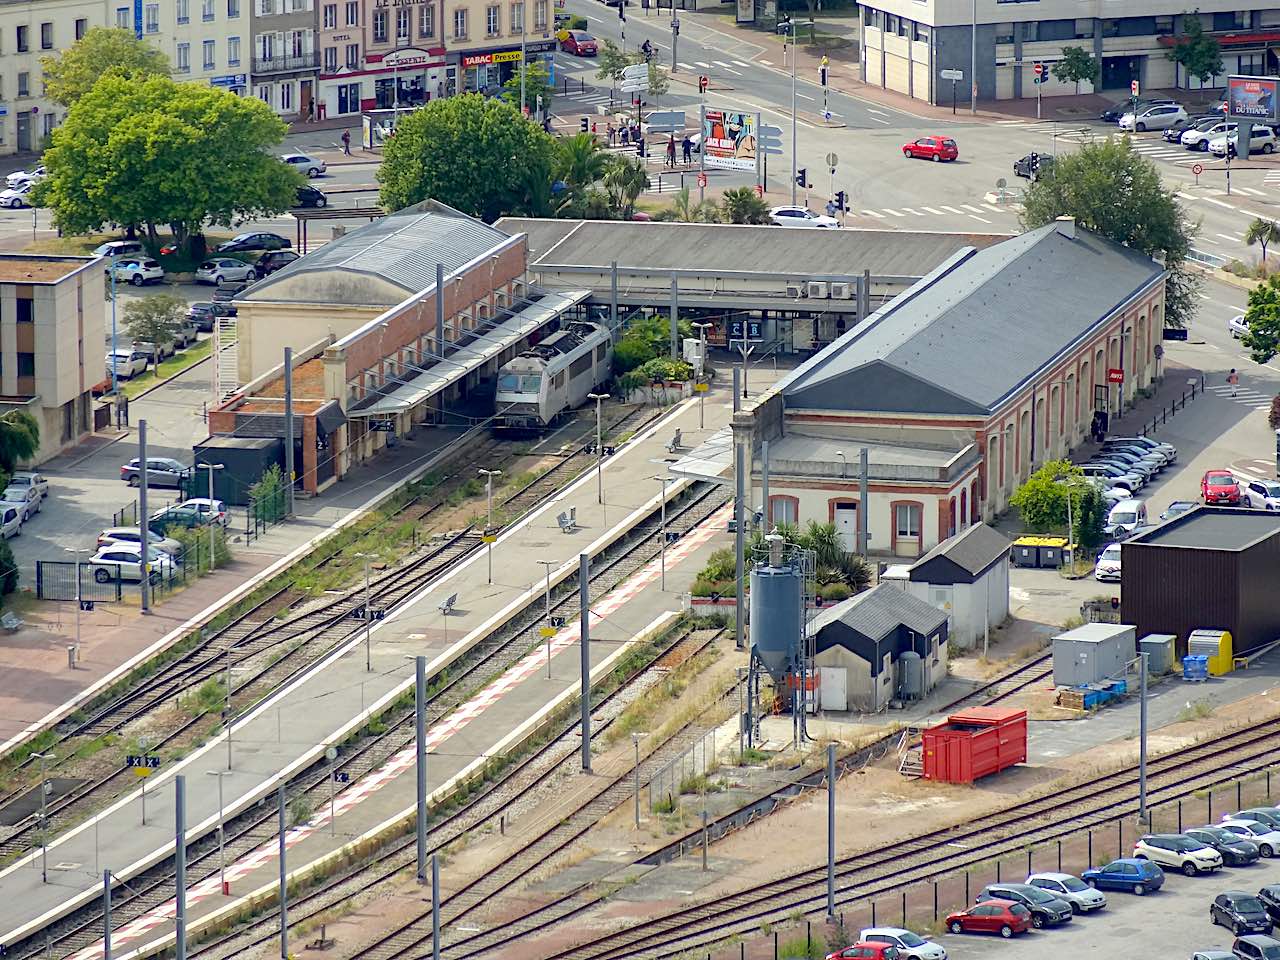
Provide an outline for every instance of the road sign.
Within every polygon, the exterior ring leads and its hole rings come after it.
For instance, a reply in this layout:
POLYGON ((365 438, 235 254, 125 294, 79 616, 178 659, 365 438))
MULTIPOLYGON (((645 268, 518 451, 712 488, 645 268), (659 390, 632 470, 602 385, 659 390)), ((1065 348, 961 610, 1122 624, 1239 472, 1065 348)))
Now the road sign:
POLYGON ((647 131, 653 133, 667 133, 683 131, 685 127, 685 112, 676 110, 656 111, 649 114, 646 119, 647 131))
POLYGON ((95 601, 82 599, 79 604, 81 611, 86 612, 93 612, 95 601))
POLYGON ((838 165, 839 158, 837 154, 833 152, 830 152, 825 156, 827 168, 835 169, 838 165))
POLYGON ((759 342, 763 340, 762 321, 756 320, 730 319, 728 323, 727 335, 729 340, 745 340, 751 342, 759 342))
POLYGON ((1194 175, 1198 176, 1203 173, 1204 168, 1202 164, 1198 163, 1193 164, 1191 170, 1194 175))
POLYGON ((647 80, 648 74, 648 68, 647 64, 636 64, 624 67, 621 76, 622 80, 642 79, 647 80))
POLYGON ((558 629, 565 627, 566 623, 566 618, 563 616, 554 615, 549 618, 551 626, 552 626, 558 629))
POLYGON ((964 78, 964 74, 962 70, 956 69, 944 69, 940 71, 940 79, 955 81, 962 81, 964 78))
POLYGON ((1139 96, 1140 90, 1140 83, 1137 79, 1131 81, 1130 89, 1131 91, 1131 96, 1135 97, 1139 96))
POLYGON ((705 75, 701 75, 699 78, 699 89, 700 93, 705 93, 709 86, 709 77, 705 75))
POLYGON ((126 767, 135 769, 135 774, 139 777, 149 777, 152 772, 160 767, 161 763, 159 756, 149 755, 126 755, 126 767))
POLYGON ((482 542, 487 544, 491 544, 497 541, 497 537, 494 535, 482 535, 482 542))
POLYGON ((759 142, 766 154, 778 155, 782 153, 781 128, 767 124, 761 124, 759 142))
POLYGON ((541 637, 549 639, 554 637, 557 632, 556 628, 549 626, 543 626, 539 631, 541 637))
POLYGON ((697 180, 698 186, 701 188, 705 188, 707 186, 708 180, 707 174, 701 171, 698 175, 697 180))
POLYGON ((350 774, 345 771, 334 771, 333 778, 336 783, 348 783, 350 780, 350 774))
POLYGON ((1124 373, 1123 369, 1117 368, 1108 368, 1107 373, 1107 383, 1120 384, 1124 382, 1124 373))
POLYGON ((709 391, 709 385, 705 383, 698 383, 694 385, 694 391, 700 393, 704 393, 709 391))
POLYGON ((832 114, 830 110, 823 110, 823 117, 824 121, 830 121, 832 118, 832 114))
POLYGON ((1034 73, 1036 77, 1044 77, 1046 70, 1044 63, 1037 62, 1034 66, 1034 73))

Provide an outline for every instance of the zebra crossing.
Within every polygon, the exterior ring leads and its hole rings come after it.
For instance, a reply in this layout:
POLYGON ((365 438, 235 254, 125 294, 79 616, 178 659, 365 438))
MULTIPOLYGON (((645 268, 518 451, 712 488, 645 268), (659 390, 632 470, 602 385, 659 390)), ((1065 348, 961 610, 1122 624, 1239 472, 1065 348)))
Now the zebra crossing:
POLYGON ((1232 389, 1229 384, 1223 383, 1208 386, 1207 390, 1222 398, 1255 410, 1265 411, 1270 409, 1272 402, 1273 394, 1256 390, 1243 384, 1238 387, 1236 395, 1232 397, 1232 389))
POLYGON ((943 217, 952 216, 966 217, 984 224, 993 224, 992 215, 1017 215, 1017 210, 1008 206, 1003 207, 984 202, 982 203, 959 203, 951 205, 917 205, 913 207, 900 206, 895 208, 865 209, 852 208, 849 212, 850 216, 867 218, 877 221, 897 221, 901 223, 908 223, 915 218, 943 217))

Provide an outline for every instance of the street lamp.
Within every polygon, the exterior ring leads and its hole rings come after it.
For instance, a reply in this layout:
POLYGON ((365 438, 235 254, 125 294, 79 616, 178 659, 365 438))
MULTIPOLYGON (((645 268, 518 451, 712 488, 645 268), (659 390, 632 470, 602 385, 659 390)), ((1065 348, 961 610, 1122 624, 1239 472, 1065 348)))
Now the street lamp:
POLYGON ((223 895, 229 895, 229 891, 225 873, 225 847, 223 778, 230 775, 230 771, 222 771, 206 770, 204 774, 217 777, 218 807, 218 821, 217 825, 218 843, 220 886, 223 895))
POLYGON ((197 464, 197 468, 206 470, 208 475, 208 493, 210 517, 209 530, 209 546, 210 552, 209 565, 210 573, 216 568, 215 549, 215 524, 213 520, 214 480, 216 472, 225 469, 225 465, 220 463, 216 464, 202 462, 197 464))
POLYGON ((798 51, 796 47, 796 34, 794 21, 789 18, 777 25, 777 30, 788 38, 791 48, 790 52, 791 66, 791 139, 792 143, 791 156, 791 204, 796 206, 797 198, 797 178, 798 174, 797 153, 796 64, 798 51))
MULTIPOLYGON (((81 639, 81 622, 82 600, 81 573, 81 558, 82 548, 78 546, 74 548, 65 548, 68 552, 75 553, 75 600, 76 604, 75 623, 75 638, 73 650, 73 661, 79 661, 81 639)), ((149 537, 149 528, 144 525, 141 529, 144 537, 149 537)), ((143 549, 149 549, 149 544, 144 544, 143 549)))
POLYGON ((667 540, 666 523, 666 502, 667 484, 674 482, 676 478, 665 476, 657 476, 652 479, 663 484, 660 507, 660 534, 661 538, 660 561, 661 576, 660 589, 665 591, 665 553, 667 540))
POLYGON ((487 524, 484 537, 487 547, 488 573, 488 582, 492 585, 492 546, 494 538, 492 534, 493 524, 492 495, 492 488, 493 478, 502 474, 501 470, 482 469, 478 469, 478 474, 485 477, 487 508, 487 524))
POLYGON ((41 859, 42 883, 47 883, 47 832, 48 828, 47 815, 47 797, 49 790, 46 773, 46 761, 55 758, 52 753, 33 753, 32 756, 40 761, 41 825, 41 859))
POLYGON ((547 560, 538 560, 537 563, 544 565, 545 575, 545 588, 544 592, 545 612, 545 625, 543 629, 546 642, 547 668, 547 678, 551 679, 551 639, 554 632, 551 627, 550 584, 550 574, 552 567, 559 561, 547 560))
POLYGON ((117 348, 117 306, 116 283, 116 272, 117 254, 113 253, 110 262, 110 285, 112 309, 111 313, 112 335, 111 389, 114 398, 118 390, 117 367, 115 352, 117 348))
MULTIPOLYGON (((714 326, 712 322, 695 322, 690 325, 698 331, 700 346, 700 362, 699 377, 705 372, 706 364, 706 330, 714 326)), ((705 391, 701 391, 699 395, 699 406, 700 430, 705 428, 705 391)))
POLYGON ((610 398, 608 393, 589 393, 586 399, 594 401, 596 405, 596 437, 598 502, 603 505, 602 468, 603 453, 602 434, 602 402, 610 398))
POLYGON ((842 479, 847 477, 847 458, 845 452, 840 450, 835 453, 840 459, 842 464, 841 471, 841 477, 842 479))
POLYGON ((365 629, 366 672, 371 672, 371 618, 370 595, 370 576, 369 555, 365 553, 356 554, 364 561, 364 594, 363 609, 365 629))

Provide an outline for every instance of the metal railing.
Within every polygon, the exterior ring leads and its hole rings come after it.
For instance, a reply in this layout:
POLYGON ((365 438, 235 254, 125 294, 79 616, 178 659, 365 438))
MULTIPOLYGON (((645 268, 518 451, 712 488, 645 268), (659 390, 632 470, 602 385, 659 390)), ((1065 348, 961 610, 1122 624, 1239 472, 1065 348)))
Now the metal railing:
POLYGON ((669 805, 677 800, 692 779, 709 773, 717 768, 715 736, 715 730, 711 730, 682 753, 654 772, 649 781, 649 807, 652 812, 661 802, 669 805))
POLYGON ((1194 378, 1188 380, 1187 389, 1183 390, 1180 396, 1176 397, 1169 403, 1163 404, 1161 408, 1152 418, 1149 424, 1144 424, 1139 432, 1141 436, 1146 437, 1153 433, 1161 426, 1165 425, 1170 417, 1175 415, 1179 410, 1184 409, 1189 401, 1194 399, 1198 393, 1205 393, 1205 378, 1201 373, 1198 384, 1194 378))
POLYGON ((315 69, 319 66, 319 51, 315 51, 299 55, 277 56, 264 58, 254 56, 253 61, 253 73, 285 72, 289 71, 315 69))
POLYGON ((1193 262, 1216 268, 1220 268, 1225 266, 1230 262, 1230 258, 1225 258, 1221 256, 1192 248, 1187 254, 1187 259, 1193 262))

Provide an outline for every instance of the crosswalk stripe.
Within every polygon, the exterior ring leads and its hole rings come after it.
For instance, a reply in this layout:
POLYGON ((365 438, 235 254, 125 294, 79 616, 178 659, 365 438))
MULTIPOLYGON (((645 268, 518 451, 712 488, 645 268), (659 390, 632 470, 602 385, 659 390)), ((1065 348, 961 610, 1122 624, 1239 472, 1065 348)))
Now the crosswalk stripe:
POLYGON ((978 213, 982 212, 980 208, 967 204, 961 204, 964 210, 969 211, 973 213, 978 213))
POLYGON ((683 62, 679 62, 679 68, 687 70, 692 69, 691 65, 683 62))
POLYGON ((1199 199, 1198 197, 1179 191, 1175 194, 1179 199, 1188 200, 1195 200, 1199 199))
POLYGON ((715 65, 727 68, 731 65, 721 61, 712 61, 715 65))
POLYGON ((1237 209, 1235 206, 1216 199, 1211 197, 1205 197, 1204 199, 1208 202, 1213 204, 1233 211, 1237 209))
POLYGON ((994 212, 998 213, 1002 213, 1009 212, 1005 209, 988 203, 984 203, 983 207, 994 212))
POLYGON ((703 68, 709 68, 710 65, 706 62, 700 61, 695 61, 696 65, 703 68))
POLYGON ((931 214, 938 215, 942 215, 942 211, 934 208, 925 206, 922 209, 931 214))
POLYGON ((1265 192, 1257 190, 1252 188, 1246 187, 1239 187, 1237 188, 1243 191, 1257 196, 1268 196, 1265 192))
POLYGON ((745 68, 749 68, 750 64, 737 60, 732 61, 735 65, 740 66, 745 68))
POLYGON ((917 211, 913 209, 904 207, 903 210, 905 212, 915 216, 924 216, 924 214, 917 211))
POLYGON ((942 209, 950 213, 959 215, 963 215, 963 211, 958 210, 953 207, 943 205, 942 209))
POLYGON ((891 216, 896 217, 901 217, 904 215, 900 212, 889 208, 883 208, 885 213, 891 216))
POLYGON ((973 219, 977 220, 985 224, 990 224, 991 221, 982 217, 972 214, 968 215, 973 219))
POLYGON ((863 215, 873 217, 879 219, 884 219, 884 215, 876 211, 872 210, 862 210, 863 215))

